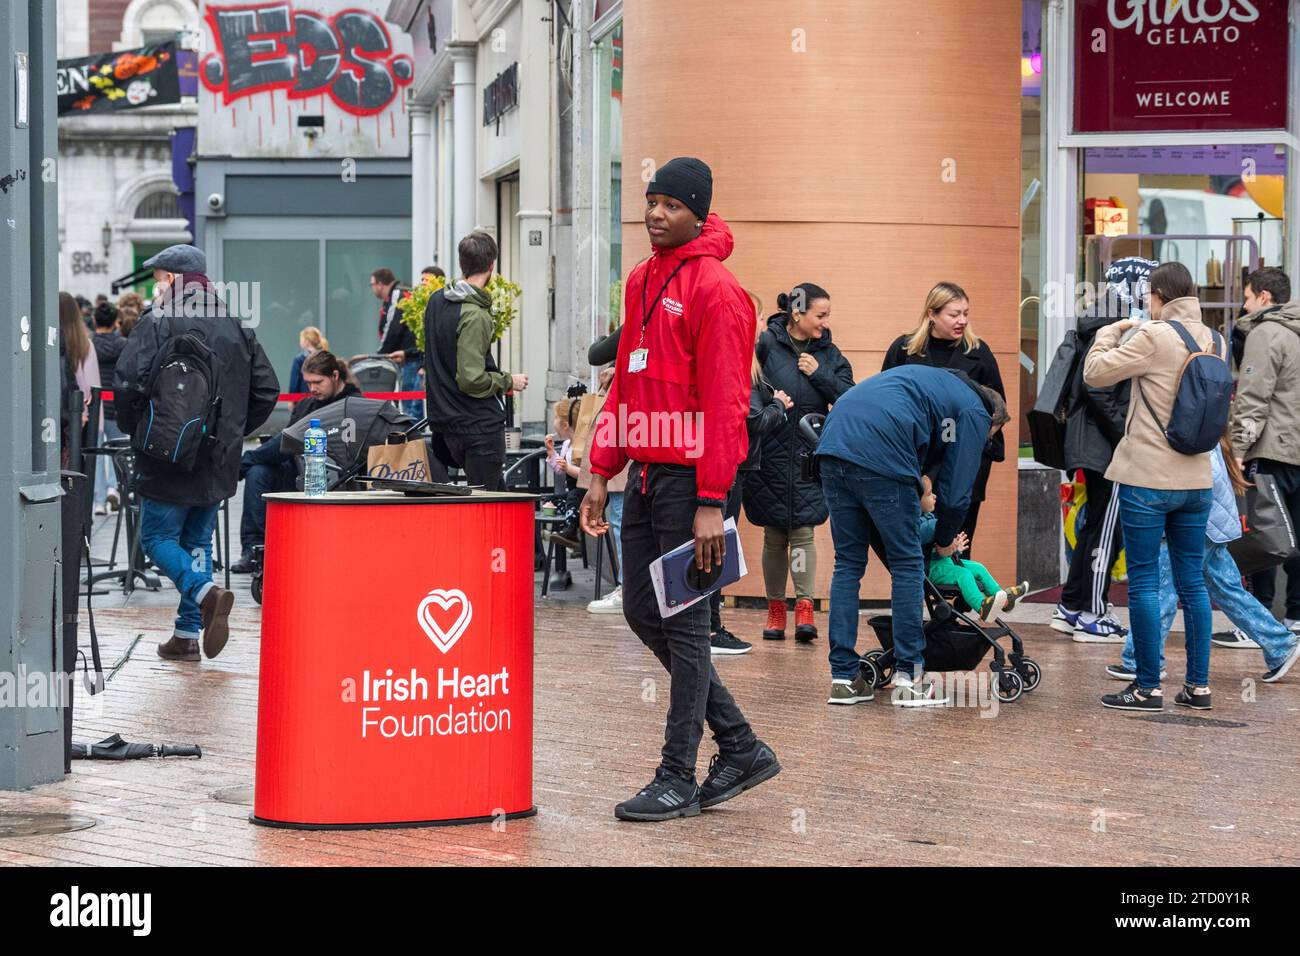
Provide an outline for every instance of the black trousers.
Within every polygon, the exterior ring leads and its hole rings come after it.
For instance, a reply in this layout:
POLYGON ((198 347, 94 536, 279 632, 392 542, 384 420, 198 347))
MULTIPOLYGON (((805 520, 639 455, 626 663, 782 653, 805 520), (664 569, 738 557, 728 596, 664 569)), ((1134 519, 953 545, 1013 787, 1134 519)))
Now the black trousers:
MULTIPOLYGON (((739 474, 729 493, 724 510, 724 518, 738 518, 742 500, 742 482, 739 474)), ((722 629, 720 611, 723 602, 722 589, 718 589, 708 599, 710 610, 710 633, 715 634, 722 629)))
POLYGON ((1084 526, 1078 534, 1060 604, 1068 610, 1089 612, 1096 615, 1105 615, 1111 581, 1110 573, 1121 546, 1121 527, 1119 519, 1119 502, 1112 482, 1099 472, 1083 469, 1087 498, 1084 526))
MULTIPOLYGON (((1294 529, 1300 519, 1300 466, 1268 459, 1259 458, 1247 463, 1250 478, 1257 473, 1269 474, 1274 477, 1284 506, 1289 514, 1294 529)), ((1300 619, 1300 555, 1290 559, 1283 564, 1286 574, 1286 606, 1285 617, 1292 620, 1300 619)), ((1276 593, 1276 568, 1270 568, 1250 576, 1251 588, 1258 601, 1271 611, 1276 593)))
POLYGON ((468 483, 479 486, 488 491, 505 491, 503 472, 506 457, 504 430, 488 433, 443 433, 442 437, 453 458, 465 473, 468 483))
POLYGON ((624 565, 623 612, 630 627, 670 674, 669 706, 660 768, 693 781, 704 724, 708 725, 721 752, 732 753, 750 750, 756 736, 711 664, 708 601, 701 601, 669 618, 661 617, 649 569, 654 559, 693 538, 696 503, 696 479, 694 467, 633 462, 625 493, 621 543, 624 565))

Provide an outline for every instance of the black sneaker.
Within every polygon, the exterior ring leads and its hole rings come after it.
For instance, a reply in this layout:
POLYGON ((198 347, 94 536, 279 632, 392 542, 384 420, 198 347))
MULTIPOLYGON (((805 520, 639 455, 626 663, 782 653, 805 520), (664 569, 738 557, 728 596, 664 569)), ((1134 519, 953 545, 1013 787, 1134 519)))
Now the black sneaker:
POLYGON ((240 558, 240 560, 233 564, 230 569, 232 574, 242 575, 245 574, 253 574, 256 570, 256 566, 251 557, 246 555, 240 558))
POLYGON ((1160 688, 1148 689, 1142 689, 1135 680, 1119 693, 1105 695, 1101 698, 1101 702, 1106 708, 1138 711, 1159 712, 1163 711, 1163 696, 1160 688))
POLYGON ((711 635, 710 640, 711 655, 740 655, 748 653, 752 648, 752 644, 739 639, 725 628, 721 628, 718 632, 711 635))
POLYGON ((698 815, 701 811, 700 788, 693 782, 660 769, 653 780, 634 797, 617 805, 614 811, 615 817, 621 820, 655 822, 698 815))
POLYGON ((1188 684, 1184 684, 1183 688, 1175 697, 1175 704, 1198 710, 1212 710, 1212 700, 1211 693, 1208 687, 1198 687, 1188 684))
POLYGON ((761 741, 757 741, 749 751, 738 754, 715 754, 710 762, 708 775, 700 788, 700 808, 711 808, 777 775, 782 770, 772 749, 761 741))
POLYGON ((572 549, 578 549, 581 545, 580 539, 581 533, 579 522, 575 516, 558 530, 552 532, 552 538, 572 549))
POLYGON ((1291 651, 1286 659, 1278 666, 1266 672, 1262 678, 1263 682, 1273 683, 1279 680, 1286 675, 1300 657, 1300 639, 1293 646, 1291 651))

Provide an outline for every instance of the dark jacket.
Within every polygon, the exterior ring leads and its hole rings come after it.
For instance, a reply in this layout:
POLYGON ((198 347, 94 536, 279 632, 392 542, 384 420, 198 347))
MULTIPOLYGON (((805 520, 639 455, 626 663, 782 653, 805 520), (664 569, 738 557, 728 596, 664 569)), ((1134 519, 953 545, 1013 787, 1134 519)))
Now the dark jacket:
POLYGON ((834 457, 858 465, 875 475, 913 484, 919 499, 922 473, 932 476, 937 501, 935 543, 942 548, 948 546, 964 522, 983 457, 992 419, 983 397, 964 373, 910 364, 882 372, 853 387, 841 397, 826 419, 816 452, 819 457, 834 457))
POLYGON ((1095 310, 1077 318, 1076 334, 1078 342, 1077 360, 1069 382, 1065 408, 1066 426, 1064 449, 1067 471, 1085 469, 1104 474, 1110 464, 1115 448, 1124 435, 1132 380, 1125 380, 1111 386, 1097 387, 1087 385, 1083 379, 1084 358, 1091 347, 1098 329, 1116 320, 1112 315, 1098 314, 1095 310))
MULTIPOLYGON (((891 344, 882 366, 883 371, 903 365, 924 365, 936 368, 950 368, 964 373, 977 384, 992 388, 1005 400, 1006 395, 997 362, 986 342, 981 341, 977 348, 967 353, 961 340, 943 340, 931 336, 924 351, 919 355, 909 355, 905 349, 909 335, 902 335, 891 344)), ((987 444, 972 495, 972 501, 979 502, 984 500, 992 463, 1005 460, 1005 440, 1000 430, 987 444)))
POLYGON ((511 385, 511 376, 498 368, 491 350, 490 298, 486 292, 462 281, 433 292, 429 299, 424 320, 424 356, 427 415, 435 431, 462 434, 489 433, 504 430, 506 418, 504 395, 511 385), (477 395, 462 390, 462 384, 470 386, 477 395), (468 368, 471 358, 479 359, 472 370, 468 368), (468 354, 467 344, 473 346, 475 357, 468 354))
MULTIPOLYGON (((105 390, 111 390, 117 362, 128 341, 115 331, 110 334, 92 333, 91 340, 96 353, 100 371, 100 379, 105 390)), ((104 401, 102 407, 106 420, 115 420, 115 407, 112 401, 104 401)))
POLYGON ((294 404, 291 410, 289 424, 293 424, 316 413, 318 410, 350 396, 361 396, 363 392, 353 383, 349 381, 344 384, 343 389, 332 398, 324 400, 318 400, 310 395, 294 404))
POLYGON ((737 470, 742 473, 760 471, 762 463, 762 443, 764 438, 775 433, 786 424, 786 411, 783 403, 775 399, 772 387, 760 379, 751 389, 749 412, 746 421, 749 443, 747 457, 737 470))
POLYGON ((828 514, 819 482, 801 480, 798 456, 806 447, 796 431, 799 421, 806 414, 825 414, 831 405, 854 384, 852 367, 832 342, 829 330, 824 331, 821 338, 807 341, 807 350, 818 362, 818 370, 811 377, 798 370, 798 353, 788 331, 789 314, 779 313, 769 318, 767 328, 759 338, 756 349, 764 380, 773 388, 786 392, 795 404, 784 413, 782 427, 764 437, 761 453, 761 469, 746 475, 743 496, 746 517, 754 525, 789 529, 817 525, 826 521, 828 514))
POLYGON ((622 325, 608 335, 595 341, 590 345, 588 353, 588 364, 595 366, 602 366, 610 364, 616 360, 621 339, 622 325))
POLYGON ((421 350, 413 332, 401 319, 403 313, 395 305, 407 291, 398 286, 394 286, 381 309, 380 334, 381 343, 377 354, 386 355, 402 350, 407 360, 419 361, 421 357, 421 350))
POLYGON ((304 349, 298 353, 292 361, 290 377, 287 391, 291 394, 298 394, 308 391, 302 372, 302 367, 309 354, 308 350, 304 349))
POLYGON ((174 472, 138 456, 137 488, 144 497, 168 503, 208 507, 234 495, 238 484, 242 438, 264 423, 274 409, 279 390, 279 381, 254 332, 229 315, 211 288, 187 286, 183 299, 171 307, 172 316, 162 316, 151 307, 141 317, 117 362, 114 384, 117 422, 124 433, 131 435, 148 408, 149 397, 144 391, 154 359, 166 335, 180 335, 191 329, 200 331, 208 347, 216 353, 218 388, 222 401, 215 451, 202 455, 191 472, 174 472))

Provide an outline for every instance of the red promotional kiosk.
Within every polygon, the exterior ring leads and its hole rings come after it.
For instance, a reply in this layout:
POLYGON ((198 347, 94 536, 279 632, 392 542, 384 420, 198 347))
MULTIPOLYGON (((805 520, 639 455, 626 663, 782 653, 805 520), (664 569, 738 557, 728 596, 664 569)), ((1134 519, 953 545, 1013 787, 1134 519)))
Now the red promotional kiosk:
POLYGON ((300 493, 268 494, 255 788, 253 822, 272 826, 320 829, 430 825, 481 822, 532 815, 533 637, 533 504, 529 495, 479 492, 457 497, 410 497, 394 492, 333 492, 311 499, 300 493))

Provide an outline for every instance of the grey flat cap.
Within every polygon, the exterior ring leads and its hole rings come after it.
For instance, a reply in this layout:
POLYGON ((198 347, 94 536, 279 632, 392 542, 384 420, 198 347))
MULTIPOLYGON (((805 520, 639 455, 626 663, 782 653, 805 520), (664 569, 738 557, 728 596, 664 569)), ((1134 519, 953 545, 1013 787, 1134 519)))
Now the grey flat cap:
POLYGON ((175 273, 206 273, 206 258, 203 251, 191 245, 185 244, 176 244, 168 247, 150 258, 143 263, 143 268, 160 269, 175 273))

